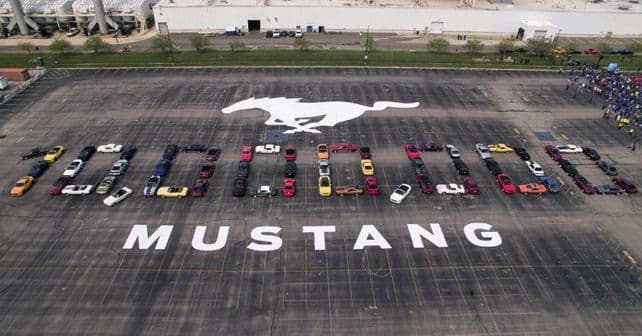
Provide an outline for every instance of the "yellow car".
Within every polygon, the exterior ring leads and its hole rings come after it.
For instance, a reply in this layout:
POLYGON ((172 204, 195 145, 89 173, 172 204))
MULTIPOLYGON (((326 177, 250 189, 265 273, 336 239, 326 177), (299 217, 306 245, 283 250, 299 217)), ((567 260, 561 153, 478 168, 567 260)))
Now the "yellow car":
POLYGON ((64 147, 59 145, 54 147, 48 151, 47 152, 43 160, 48 162, 51 163, 55 162, 63 153, 65 151, 64 147))
POLYGON ((487 146, 489 151, 491 152, 498 153, 512 153, 513 151, 513 149, 505 144, 500 144, 502 143, 498 144, 492 144, 487 146))
POLYGON ((21 196, 27 191, 28 191, 33 184, 35 180, 32 176, 26 176, 21 178, 16 182, 11 190, 11 196, 15 197, 20 196, 21 196))
POLYGON ((319 192, 320 196, 331 196, 332 190, 332 185, 331 180, 329 176, 320 176, 318 182, 319 192))
POLYGON ((168 197, 179 198, 186 197, 188 193, 188 187, 184 186, 168 186, 166 187, 160 187, 157 191, 156 195, 160 197, 168 197))
POLYGON ((370 176, 374 175, 374 167, 372 161, 368 159, 363 159, 365 160, 361 160, 361 170, 363 175, 366 176, 370 176))
POLYGON ((329 159, 329 150, 327 144, 319 144, 317 147, 317 154, 319 159, 329 159))
POLYGON ((552 53, 556 55, 565 55, 567 53, 566 49, 562 48, 563 47, 559 47, 552 50, 552 53))

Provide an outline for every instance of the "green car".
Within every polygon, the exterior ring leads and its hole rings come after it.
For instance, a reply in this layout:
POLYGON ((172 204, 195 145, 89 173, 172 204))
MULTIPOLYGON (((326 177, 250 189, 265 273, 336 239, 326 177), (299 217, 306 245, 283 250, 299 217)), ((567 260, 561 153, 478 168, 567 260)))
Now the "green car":
POLYGON ((105 176, 99 184, 96 190, 97 195, 98 194, 105 194, 109 192, 112 188, 115 183, 117 177, 113 176, 105 176))
POLYGON ((275 196, 277 195, 277 191, 274 187, 267 185, 263 185, 265 186, 260 186, 250 191, 250 196, 255 197, 270 197, 275 196))

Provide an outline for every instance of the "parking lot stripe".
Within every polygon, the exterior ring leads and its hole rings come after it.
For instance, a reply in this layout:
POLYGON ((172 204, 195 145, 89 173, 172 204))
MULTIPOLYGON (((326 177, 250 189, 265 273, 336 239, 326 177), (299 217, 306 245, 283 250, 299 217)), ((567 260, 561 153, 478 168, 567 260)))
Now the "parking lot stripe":
POLYGON ((243 291, 243 286, 245 275, 246 262, 247 258, 248 249, 244 249, 243 257, 241 265, 242 265, 239 278, 238 292, 236 300, 235 309, 239 309, 240 300, 242 291, 243 291))
POLYGON ((423 305, 419 291, 416 279, 414 272, 413 267, 414 266, 411 261, 407 250, 406 245, 402 239, 401 243, 405 258, 408 265, 409 273, 410 273, 413 284, 414 289, 417 301, 419 306, 423 305))
POLYGON ((345 253, 346 265, 347 276, 348 282, 348 287, 350 300, 351 308, 355 307, 354 306, 353 294, 351 282, 351 273, 352 271, 350 265, 350 257, 348 251, 351 251, 352 249, 349 242, 344 238, 343 240, 342 238, 343 245, 343 249, 345 253))

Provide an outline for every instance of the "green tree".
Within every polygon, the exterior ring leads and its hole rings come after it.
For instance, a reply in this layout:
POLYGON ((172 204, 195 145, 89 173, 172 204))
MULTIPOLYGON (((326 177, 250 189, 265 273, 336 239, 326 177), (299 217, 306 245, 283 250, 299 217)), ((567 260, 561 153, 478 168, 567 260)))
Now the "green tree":
POLYGON ((570 54, 579 50, 578 48, 579 48, 577 43, 573 41, 569 41, 565 46, 565 48, 568 54, 570 54))
POLYGON ((470 53, 477 53, 484 49, 484 44, 479 40, 475 39, 469 39, 471 40, 467 40, 465 47, 470 53))
POLYGON ((504 39, 497 44, 497 48, 499 52, 503 54, 507 53, 512 52, 516 49, 515 48, 513 40, 509 39, 504 39))
POLYGON ((627 49, 635 53, 636 52, 642 52, 642 43, 640 42, 634 41, 627 46, 627 49))
POLYGON ((296 38, 294 42, 295 48, 296 48, 302 51, 305 51, 310 49, 310 43, 307 39, 303 38, 296 38))
POLYGON ((438 53, 441 53, 445 51, 450 45, 450 43, 446 40, 442 38, 439 38, 428 41, 427 48, 434 51, 438 53))
POLYGON ((205 47, 209 46, 209 39, 205 36, 201 34, 196 34, 190 38, 191 44, 193 49, 200 51, 204 49, 205 47))
POLYGON ((100 36, 92 36, 88 38, 87 39, 83 45, 83 50, 87 51, 91 51, 95 53, 98 53, 102 51, 106 51, 111 50, 111 45, 103 40, 100 36))
POLYGON ((550 39, 540 38, 534 38, 527 40, 527 48, 537 56, 543 56, 550 53, 553 48, 553 43, 550 39))
POLYGON ((612 48, 609 44, 605 42, 602 42, 597 45, 597 49, 601 51, 602 54, 609 54, 612 49, 612 48))
POLYGON ((17 46, 20 50, 24 51, 29 54, 31 54, 31 53, 34 48, 35 47, 33 43, 29 42, 19 42, 17 45, 17 46))
POLYGON ((234 52, 238 51, 243 50, 246 48, 245 43, 241 41, 233 41, 229 43, 229 44, 231 51, 234 52))
POLYGON ((376 50, 376 42, 372 36, 368 36, 367 38, 362 44, 365 49, 369 51, 373 51, 376 50))
POLYGON ((164 36, 157 35, 151 39, 151 48, 158 51, 163 53, 167 52, 170 48, 170 42, 168 38, 164 36))
POLYGON ((59 39, 55 39, 49 46, 49 50, 54 52, 65 53, 70 51, 73 50, 71 43, 66 40, 59 39))

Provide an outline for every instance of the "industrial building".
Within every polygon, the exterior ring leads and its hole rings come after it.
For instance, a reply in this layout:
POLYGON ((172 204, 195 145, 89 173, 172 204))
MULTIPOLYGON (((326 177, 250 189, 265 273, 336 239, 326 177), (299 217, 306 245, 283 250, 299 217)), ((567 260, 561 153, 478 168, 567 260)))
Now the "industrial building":
POLYGON ((154 7, 155 23, 167 23, 170 32, 220 32, 234 28, 244 31, 300 28, 309 32, 359 32, 368 29, 372 32, 401 32, 421 34, 466 33, 495 34, 517 36, 521 30, 523 36, 556 36, 560 34, 570 36, 631 36, 642 35, 642 5, 636 0, 623 4, 626 0, 617 1, 611 0, 604 1, 564 0, 554 2, 523 0, 502 1, 390 0, 292 0, 161 0, 154 7))
POLYGON ((85 28, 88 33, 97 30, 104 34, 113 31, 133 29, 144 31, 153 26, 152 6, 158 0, 13 0, 0 0, 0 26, 6 29, 8 33, 18 33, 25 35, 44 30, 66 30, 72 27, 85 28), (100 28, 101 17, 104 17, 104 29, 100 28), (102 8, 97 9, 96 4, 102 4, 102 8), (105 13, 98 16, 97 13, 105 13))

